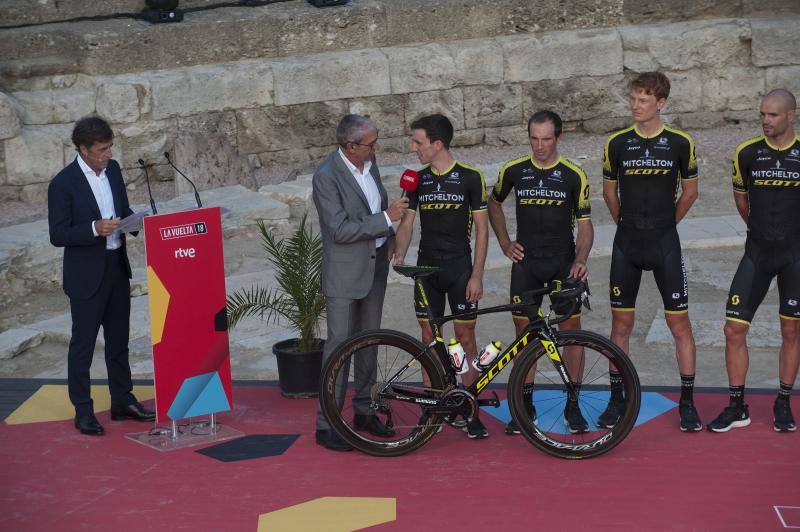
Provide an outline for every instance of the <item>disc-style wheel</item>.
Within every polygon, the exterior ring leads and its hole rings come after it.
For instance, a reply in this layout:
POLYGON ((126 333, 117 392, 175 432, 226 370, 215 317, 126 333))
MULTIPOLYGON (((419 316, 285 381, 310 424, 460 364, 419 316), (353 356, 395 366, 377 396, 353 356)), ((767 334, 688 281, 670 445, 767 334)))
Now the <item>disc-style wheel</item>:
POLYGON ((588 331, 565 331, 557 333, 556 346, 573 383, 580 383, 577 401, 568 399, 565 384, 541 344, 534 340, 516 360, 508 384, 508 397, 512 416, 521 432, 534 446, 551 455, 563 458, 576 459, 595 457, 611 450, 631 432, 638 415, 641 397, 640 383, 634 367, 625 353, 607 338, 588 331))
POLYGON ((407 334, 390 330, 370 330, 353 335, 340 345, 331 355, 323 367, 321 379, 320 402, 324 414, 332 428, 353 447, 371 455, 382 456, 395 456, 407 453, 426 443, 436 432, 442 421, 441 416, 427 413, 438 401, 444 387, 444 378, 440 363, 431 356, 424 345, 407 334), (381 427, 389 428, 389 433, 377 434, 381 427), (364 422, 375 418, 379 423, 378 427, 373 423, 364 422), (422 399, 415 403, 410 398, 422 399))

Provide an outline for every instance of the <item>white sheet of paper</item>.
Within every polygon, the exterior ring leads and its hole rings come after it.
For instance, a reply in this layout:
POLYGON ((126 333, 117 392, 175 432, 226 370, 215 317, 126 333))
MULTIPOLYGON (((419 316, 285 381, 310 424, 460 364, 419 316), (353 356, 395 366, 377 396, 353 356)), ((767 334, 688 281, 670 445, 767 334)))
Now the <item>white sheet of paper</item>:
POLYGON ((134 231, 138 231, 142 229, 142 221, 144 217, 150 214, 150 210, 144 210, 132 214, 120 221, 117 231, 121 233, 125 232, 129 233, 134 231))

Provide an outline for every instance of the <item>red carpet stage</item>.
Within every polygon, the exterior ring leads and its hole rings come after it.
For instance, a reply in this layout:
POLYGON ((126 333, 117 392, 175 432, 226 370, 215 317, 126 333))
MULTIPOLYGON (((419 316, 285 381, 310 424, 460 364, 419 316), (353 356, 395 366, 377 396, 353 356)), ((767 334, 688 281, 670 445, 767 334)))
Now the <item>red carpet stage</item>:
MULTIPOLYGON (((482 416, 492 436, 475 442, 449 426, 419 451, 400 458, 375 458, 357 452, 334 453, 314 443, 314 400, 285 400, 271 383, 237 383, 234 387, 235 409, 218 420, 247 434, 244 439, 161 453, 124 438, 125 433, 142 431, 151 426, 134 422, 111 422, 100 383, 93 390, 98 418, 107 430, 104 437, 81 436, 72 426, 64 382, 0 379, 0 407, 5 422, 0 428, 2 467, 0 530, 206 530, 354 530, 373 526, 378 530, 567 530, 627 529, 648 530, 777 530, 800 526, 800 433, 779 434, 772 431, 772 394, 748 394, 752 425, 723 434, 679 432, 673 392, 648 390, 643 399, 643 413, 651 413, 617 449, 599 458, 576 462, 547 457, 521 438, 503 435, 505 408, 486 410, 482 416)), ((725 392, 698 392, 697 405, 703 421, 709 421, 728 402, 725 392)), ((135 391, 142 400, 152 396, 152 387, 140 386, 135 391)))

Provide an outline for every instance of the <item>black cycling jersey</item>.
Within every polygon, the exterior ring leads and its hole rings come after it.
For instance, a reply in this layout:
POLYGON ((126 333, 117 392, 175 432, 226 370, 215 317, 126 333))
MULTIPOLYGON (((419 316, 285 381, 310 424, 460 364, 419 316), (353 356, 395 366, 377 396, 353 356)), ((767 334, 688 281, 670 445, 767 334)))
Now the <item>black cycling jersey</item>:
POLYGON ((429 165, 419 171, 419 184, 416 191, 409 193, 409 210, 419 211, 421 230, 419 254, 433 259, 446 260, 471 254, 470 242, 472 225, 472 213, 486 210, 486 194, 483 174, 478 170, 456 160, 449 169, 439 174, 429 165))
POLYGON ((591 218, 588 180, 582 168, 562 156, 553 164, 547 167, 541 167, 534 162, 531 155, 507 162, 502 168, 492 194, 493 202, 502 203, 513 187, 516 198, 517 242, 523 246, 526 255, 539 256, 568 253, 574 251, 573 231, 576 220, 586 220, 591 218))
POLYGON ((634 125, 610 136, 605 147, 603 166, 604 180, 618 181, 620 204, 620 227, 638 229, 664 229, 676 226, 675 215, 675 205, 681 180, 696 179, 698 173, 693 140, 689 135, 664 125, 655 135, 647 137, 639 133, 634 125))
POLYGON ((739 145, 733 159, 733 184, 734 192, 748 195, 749 206, 748 229, 752 237, 761 240, 789 240, 794 243, 800 241, 800 136, 796 136, 792 145, 780 150, 772 146, 764 136, 760 135, 739 145))

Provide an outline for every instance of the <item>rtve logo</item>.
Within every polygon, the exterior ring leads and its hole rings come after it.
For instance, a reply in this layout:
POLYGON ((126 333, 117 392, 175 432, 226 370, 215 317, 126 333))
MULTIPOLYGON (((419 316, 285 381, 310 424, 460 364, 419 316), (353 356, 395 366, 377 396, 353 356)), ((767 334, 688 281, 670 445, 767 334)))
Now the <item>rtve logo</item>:
POLYGON ((177 248, 174 253, 176 259, 183 258, 188 258, 192 259, 196 257, 196 252, 195 248, 177 248))

